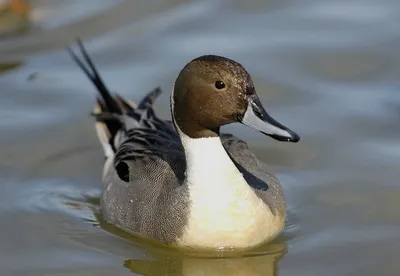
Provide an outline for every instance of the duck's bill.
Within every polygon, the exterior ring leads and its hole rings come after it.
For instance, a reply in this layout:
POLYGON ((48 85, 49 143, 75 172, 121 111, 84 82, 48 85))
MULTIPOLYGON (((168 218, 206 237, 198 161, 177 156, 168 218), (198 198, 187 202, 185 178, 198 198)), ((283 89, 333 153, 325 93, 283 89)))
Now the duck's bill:
POLYGON ((247 109, 240 121, 244 124, 279 141, 290 142, 297 142, 301 139, 298 134, 286 127, 281 124, 274 119, 266 112, 257 96, 256 96, 248 100, 248 104, 247 109))

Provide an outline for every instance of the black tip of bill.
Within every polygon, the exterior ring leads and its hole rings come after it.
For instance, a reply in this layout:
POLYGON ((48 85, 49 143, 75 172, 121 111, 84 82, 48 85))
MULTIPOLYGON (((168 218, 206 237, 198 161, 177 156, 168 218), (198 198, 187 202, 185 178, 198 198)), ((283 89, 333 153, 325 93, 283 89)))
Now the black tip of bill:
POLYGON ((268 135, 274 139, 283 142, 289 142, 296 143, 300 141, 300 136, 296 133, 288 129, 287 130, 291 135, 290 137, 282 136, 273 134, 269 134, 263 133, 267 135, 268 135))
POLYGON ((266 112, 257 96, 249 100, 247 109, 240 121, 244 124, 254 129, 279 141, 296 143, 300 140, 300 136, 296 133, 278 122, 274 119, 266 112))

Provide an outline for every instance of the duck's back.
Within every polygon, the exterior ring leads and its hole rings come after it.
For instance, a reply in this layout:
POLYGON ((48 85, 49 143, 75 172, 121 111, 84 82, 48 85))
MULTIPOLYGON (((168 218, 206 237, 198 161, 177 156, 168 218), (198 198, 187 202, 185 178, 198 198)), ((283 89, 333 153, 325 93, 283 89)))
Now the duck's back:
POLYGON ((189 210, 189 197, 187 187, 183 185, 185 166, 184 155, 180 145, 179 137, 175 134, 173 129, 168 122, 162 122, 155 131, 150 127, 135 128, 129 131, 127 137, 123 138, 123 142, 117 146, 115 155, 110 157, 112 163, 105 165, 104 184, 104 190, 101 197, 101 210, 104 218, 109 222, 128 231, 144 235, 165 243, 171 243, 183 234, 189 210))

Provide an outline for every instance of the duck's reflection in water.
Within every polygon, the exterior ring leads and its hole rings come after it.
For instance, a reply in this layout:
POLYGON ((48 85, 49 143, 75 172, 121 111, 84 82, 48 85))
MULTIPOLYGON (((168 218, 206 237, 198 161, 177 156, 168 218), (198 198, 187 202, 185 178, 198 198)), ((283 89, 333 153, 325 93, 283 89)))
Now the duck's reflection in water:
POLYGON ((286 251, 286 247, 284 243, 280 243, 270 246, 269 251, 261 255, 252 252, 244 256, 205 257, 187 256, 182 255, 180 256, 167 255, 167 253, 162 254, 154 254, 152 260, 134 259, 129 259, 124 262, 124 266, 134 273, 142 275, 151 276, 171 275, 176 276, 195 276, 199 275, 216 276, 230 275, 247 276, 276 276, 278 269, 278 261, 282 258, 286 251))

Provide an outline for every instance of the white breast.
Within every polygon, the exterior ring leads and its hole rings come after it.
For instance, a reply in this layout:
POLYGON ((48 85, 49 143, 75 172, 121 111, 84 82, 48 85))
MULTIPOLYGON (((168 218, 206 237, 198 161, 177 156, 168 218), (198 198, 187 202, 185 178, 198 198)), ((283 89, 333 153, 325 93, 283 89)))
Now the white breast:
POLYGON ((247 248, 256 246, 262 243, 273 239, 283 230, 285 217, 281 216, 275 216, 268 207, 254 192, 232 162, 223 147, 219 138, 208 138, 192 139, 180 132, 186 156, 187 168, 186 183, 189 189, 191 203, 189 219, 183 235, 178 241, 179 245, 192 247, 211 248, 231 247, 238 248, 247 248))

